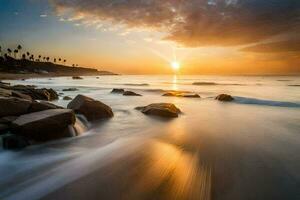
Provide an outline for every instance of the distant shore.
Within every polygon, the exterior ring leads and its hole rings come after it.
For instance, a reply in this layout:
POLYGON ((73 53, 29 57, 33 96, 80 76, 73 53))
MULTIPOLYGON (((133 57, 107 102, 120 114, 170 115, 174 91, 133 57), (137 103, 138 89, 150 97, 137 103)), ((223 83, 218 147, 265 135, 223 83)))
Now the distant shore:
POLYGON ((15 59, 6 55, 5 57, 0 57, 0 80, 6 80, 10 79, 12 80, 17 79, 40 78, 52 77, 71 76, 90 76, 113 75, 119 75, 112 72, 106 71, 100 71, 96 69, 85 67, 74 66, 70 66, 48 62, 34 61, 26 59, 15 59))
POLYGON ((10 73, 0 72, 0 80, 17 80, 35 78, 52 78, 59 77, 78 76, 96 76, 115 75, 119 75, 117 74, 102 72, 101 71, 97 73, 75 73, 77 72, 71 73, 55 73, 51 72, 46 74, 36 73, 23 73, 25 74, 19 73, 10 73))

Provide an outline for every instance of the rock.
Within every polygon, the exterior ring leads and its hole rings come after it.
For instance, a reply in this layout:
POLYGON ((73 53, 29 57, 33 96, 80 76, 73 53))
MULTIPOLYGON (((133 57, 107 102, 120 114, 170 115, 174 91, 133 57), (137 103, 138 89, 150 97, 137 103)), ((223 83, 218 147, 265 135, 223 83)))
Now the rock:
POLYGON ((96 79, 99 79, 99 77, 96 77, 96 79))
POLYGON ((19 117, 15 116, 7 116, 5 117, 0 118, 0 122, 1 124, 5 124, 9 125, 10 124, 19 117))
POLYGON ((75 88, 68 88, 66 89, 61 90, 63 91, 77 91, 79 89, 75 88))
POLYGON ((70 130, 70 126, 73 126, 76 120, 74 112, 70 109, 51 109, 48 110, 22 115, 12 122, 11 126, 11 130, 14 134, 23 136, 27 139, 38 141, 45 141, 57 139, 67 137, 73 136, 70 130))
POLYGON ((182 94, 182 97, 189 98, 201 98, 200 95, 196 94, 182 94))
POLYGON ((126 91, 123 89, 115 88, 113 89, 112 89, 111 93, 120 93, 122 94, 126 91))
POLYGON ((77 80, 75 79, 79 80, 77 79, 84 79, 82 77, 78 76, 74 76, 71 78, 77 80))
POLYGON ((9 130, 9 126, 6 124, 0 124, 0 135, 3 134, 7 133, 9 130))
POLYGON ((35 89, 35 88, 31 86, 26 86, 20 85, 18 86, 14 86, 13 88, 14 90, 26 95, 29 95, 32 99, 37 100, 48 100, 46 101, 57 100, 58 98, 58 94, 52 89, 48 89, 44 88, 40 89, 35 89))
POLYGON ((226 101, 227 102, 235 100, 234 99, 231 95, 225 94, 221 94, 219 95, 214 99, 221 101, 226 101))
POLYGON ((8 136, 3 136, 2 141, 4 150, 5 149, 9 149, 13 150, 20 149, 24 148, 29 145, 28 139, 27 141, 26 138, 22 137, 23 136, 11 135, 6 135, 8 136))
POLYGON ((29 101, 33 101, 32 100, 31 96, 15 91, 12 91, 12 96, 15 97, 16 97, 29 100, 29 101))
POLYGON ((122 94, 125 96, 143 96, 141 95, 131 91, 126 91, 122 94))
POLYGON ((154 115, 158 116, 171 118, 178 117, 178 114, 181 113, 180 109, 177 108, 174 104, 168 103, 156 103, 143 107, 137 107, 136 109, 141 111, 143 113, 149 115, 154 115))
POLYGON ((84 115, 87 119, 88 121, 92 121, 100 119, 113 117, 113 113, 111 108, 105 104, 99 101, 92 99, 92 98, 81 95, 77 95, 68 105, 67 107, 70 109, 73 109, 75 112, 76 113, 84 115))
POLYGON ((2 97, 4 98, 0 98, 0 117, 9 116, 16 116, 20 115, 25 114, 27 113, 29 108, 30 108, 32 102, 28 100, 24 99, 17 98, 11 97, 7 97, 9 98, 2 97))
POLYGON ((72 100, 72 98, 68 96, 66 96, 62 98, 64 99, 62 100, 72 100))
POLYGON ((28 111, 28 113, 37 112, 46 110, 51 109, 62 109, 62 107, 52 104, 48 102, 44 101, 36 102, 38 101, 33 101, 28 111))
POLYGON ((201 97, 197 94, 193 93, 189 93, 175 92, 168 92, 162 95, 162 96, 177 97, 193 98, 199 98, 201 97))
POLYGON ((0 96, 3 97, 8 97, 12 96, 12 91, 7 89, 1 88, 0 89, 0 96))

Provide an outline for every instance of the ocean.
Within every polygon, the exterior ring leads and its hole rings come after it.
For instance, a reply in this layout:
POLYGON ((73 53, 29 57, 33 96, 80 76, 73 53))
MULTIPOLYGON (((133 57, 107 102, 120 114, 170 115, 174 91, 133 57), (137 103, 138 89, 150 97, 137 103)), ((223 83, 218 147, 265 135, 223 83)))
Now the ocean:
POLYGON ((13 84, 25 84, 54 89, 63 95, 53 103, 66 107, 69 101, 63 100, 63 96, 75 97, 79 93, 99 100, 112 108, 114 115, 112 119, 100 121, 92 124, 87 123, 79 124, 83 129, 80 136, 28 147, 20 151, 0 150, 0 199, 6 200, 63 199, 214 199, 222 200, 247 199, 300 199, 300 76, 167 76, 144 76, 122 75, 118 76, 85 77, 81 80, 74 80, 70 77, 47 78, 7 81, 13 84), (133 108, 161 102, 174 103, 182 112, 178 118, 167 120, 145 115, 133 108), (161 96, 168 90, 176 90, 200 94, 201 98, 186 98, 161 96), (122 88, 141 94, 142 96, 126 96, 110 93, 113 88, 122 88), (231 102, 222 102, 215 100, 216 95, 224 93, 229 94, 236 99, 231 102), (63 89, 76 87, 78 91, 62 91, 63 89))

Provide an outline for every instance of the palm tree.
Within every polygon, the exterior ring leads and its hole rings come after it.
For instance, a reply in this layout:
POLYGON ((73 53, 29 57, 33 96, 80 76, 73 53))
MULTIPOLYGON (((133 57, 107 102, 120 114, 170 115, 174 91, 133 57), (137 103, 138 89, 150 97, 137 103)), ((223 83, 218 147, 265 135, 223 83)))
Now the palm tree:
POLYGON ((54 63, 56 63, 56 58, 54 58, 54 63))
POLYGON ((26 58, 26 54, 24 52, 22 55, 22 59, 25 60, 26 58))
POLYGON ((16 48, 14 51, 14 55, 15 59, 17 58, 18 50, 16 48))
POLYGON ((9 47, 7 50, 9 56, 11 56, 12 51, 9 47))
POLYGON ((34 61, 34 56, 33 53, 30 57, 30 60, 34 61))
POLYGON ((50 58, 48 56, 46 59, 48 63, 50 58))
POLYGON ((45 62, 46 58, 47 57, 43 57, 43 61, 45 62))
POLYGON ((18 52, 21 54, 22 47, 23 46, 19 45, 17 47, 18 52))
POLYGON ((30 54, 30 53, 28 52, 26 53, 29 58, 30 54))
POLYGON ((57 59, 60 61, 58 62, 61 62, 61 58, 57 59))
POLYGON ((38 60, 39 62, 42 56, 40 54, 38 57, 38 60))
POLYGON ((63 60, 64 64, 66 63, 66 59, 63 60))

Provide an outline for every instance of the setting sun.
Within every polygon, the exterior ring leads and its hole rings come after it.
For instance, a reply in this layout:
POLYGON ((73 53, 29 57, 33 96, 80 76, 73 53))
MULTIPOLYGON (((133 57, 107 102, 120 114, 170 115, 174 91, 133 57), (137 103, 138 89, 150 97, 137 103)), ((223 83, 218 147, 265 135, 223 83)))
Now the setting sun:
POLYGON ((173 70, 177 71, 180 67, 180 63, 176 61, 173 61, 171 64, 171 65, 173 69, 173 70))

